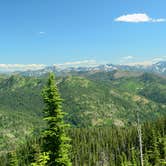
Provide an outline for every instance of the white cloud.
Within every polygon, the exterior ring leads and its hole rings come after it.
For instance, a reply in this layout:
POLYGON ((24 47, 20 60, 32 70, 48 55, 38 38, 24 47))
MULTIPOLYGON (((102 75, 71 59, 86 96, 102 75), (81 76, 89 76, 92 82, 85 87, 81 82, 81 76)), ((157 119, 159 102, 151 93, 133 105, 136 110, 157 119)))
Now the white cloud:
POLYGON ((166 19, 164 18, 161 18, 157 19, 152 19, 152 22, 166 22, 166 19))
POLYGON ((163 57, 157 57, 152 59, 152 63, 155 63, 161 61, 165 61, 166 60, 166 56, 161 56, 163 57))
POLYGON ((94 60, 84 60, 82 61, 78 61, 70 62, 66 62, 62 64, 54 64, 54 66, 59 67, 76 67, 89 66, 90 65, 91 66, 95 66, 99 64, 94 60))
POLYGON ((149 66, 153 64, 151 61, 144 61, 142 62, 135 62, 129 63, 125 63, 125 65, 133 66, 137 65, 144 66, 149 66))
POLYGON ((141 23, 146 22, 165 22, 166 20, 165 18, 156 18, 158 19, 152 18, 145 13, 133 13, 135 14, 131 14, 123 15, 115 19, 114 21, 119 22, 125 22, 134 23, 138 23, 143 22, 141 23))
POLYGON ((42 31, 38 32, 39 37, 40 36, 43 36, 47 34, 45 33, 47 32, 42 31))
POLYGON ((125 65, 133 66, 138 65, 145 66, 149 66, 156 63, 160 61, 165 61, 166 60, 166 56, 162 56, 160 57, 156 57, 152 59, 146 61, 138 62, 125 63, 125 65))
POLYGON ((89 64, 96 64, 96 61, 94 60, 85 60, 81 61, 69 62, 63 63, 66 65, 76 65, 89 64))
POLYGON ((46 66, 43 64, 0 64, 0 70, 3 71, 18 71, 23 70, 21 71, 32 70, 36 70, 44 68, 46 66))
POLYGON ((123 59, 128 60, 135 58, 132 56, 125 56, 127 57, 123 57, 123 59))

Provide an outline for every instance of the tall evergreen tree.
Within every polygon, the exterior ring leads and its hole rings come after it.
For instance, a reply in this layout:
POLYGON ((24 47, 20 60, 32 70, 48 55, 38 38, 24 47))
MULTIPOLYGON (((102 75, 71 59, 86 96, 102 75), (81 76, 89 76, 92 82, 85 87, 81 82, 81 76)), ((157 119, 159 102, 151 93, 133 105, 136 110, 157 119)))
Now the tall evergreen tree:
POLYGON ((53 73, 50 73, 49 78, 47 85, 48 86, 44 88, 42 95, 44 100, 45 106, 46 104, 44 111, 44 119, 47 123, 47 127, 44 132, 43 135, 44 140, 43 147, 44 151, 48 153, 49 153, 49 160, 46 165, 49 166, 70 166, 71 164, 69 157, 69 149, 70 147, 69 142, 70 140, 66 135, 65 131, 68 125, 64 123, 63 118, 65 113, 62 110, 62 100, 59 94, 57 87, 55 83, 55 77, 53 73))

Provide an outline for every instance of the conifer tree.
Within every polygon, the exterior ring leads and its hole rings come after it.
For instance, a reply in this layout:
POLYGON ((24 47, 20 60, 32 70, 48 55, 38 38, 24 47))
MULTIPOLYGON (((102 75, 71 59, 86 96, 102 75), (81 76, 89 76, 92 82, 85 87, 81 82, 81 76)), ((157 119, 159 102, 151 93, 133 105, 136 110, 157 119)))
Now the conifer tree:
POLYGON ((69 140, 70 140, 66 135, 65 131, 68 125, 65 124, 63 120, 64 114, 62 110, 62 100, 59 94, 57 87, 55 83, 55 77, 53 73, 50 73, 49 78, 47 85, 48 86, 44 88, 43 93, 43 97, 45 105, 46 105, 44 111, 44 120, 45 120, 47 124, 47 128, 45 130, 43 134, 44 143, 43 144, 43 148, 46 153, 49 153, 49 160, 46 165, 49 166, 70 166, 71 164, 68 153, 69 153, 69 147, 70 149, 69 140))

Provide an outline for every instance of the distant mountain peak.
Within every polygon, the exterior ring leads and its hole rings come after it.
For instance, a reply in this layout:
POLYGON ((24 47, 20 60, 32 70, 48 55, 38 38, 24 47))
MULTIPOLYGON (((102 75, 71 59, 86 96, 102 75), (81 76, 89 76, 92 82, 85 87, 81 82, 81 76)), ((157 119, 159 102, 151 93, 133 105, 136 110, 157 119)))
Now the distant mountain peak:
MULTIPOLYGON (((30 68, 30 65, 27 69, 29 70, 20 70, 14 73, 19 73, 23 75, 30 76, 40 76, 48 73, 49 72, 53 72, 60 75, 64 74, 68 74, 68 73, 72 74, 74 72, 103 72, 103 71, 107 72, 116 70, 131 71, 137 71, 144 72, 157 73, 162 75, 166 75, 166 61, 161 61, 154 63, 145 62, 139 63, 125 64, 115 65, 110 63, 106 64, 98 64, 94 61, 85 61, 81 62, 77 61, 79 62, 70 62, 62 64, 55 64, 51 66, 46 66, 36 65, 38 66, 32 65, 32 68, 30 68), (39 70, 38 68, 39 66, 39 70)), ((0 70, 2 73, 3 71, 0 70)))

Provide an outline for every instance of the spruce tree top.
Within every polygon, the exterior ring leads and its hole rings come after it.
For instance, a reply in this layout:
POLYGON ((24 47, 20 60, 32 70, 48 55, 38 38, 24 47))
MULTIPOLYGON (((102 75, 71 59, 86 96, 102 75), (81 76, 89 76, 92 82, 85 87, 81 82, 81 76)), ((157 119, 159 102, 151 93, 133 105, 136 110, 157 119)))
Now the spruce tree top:
POLYGON ((58 89, 55 83, 55 77, 53 73, 50 73, 48 81, 47 86, 43 91, 43 99, 45 104, 44 115, 44 119, 47 123, 47 127, 44 132, 44 151, 49 153, 49 160, 47 164, 49 166, 71 166, 71 163, 68 156, 70 146, 69 144, 69 140, 70 140, 66 135, 66 130, 65 130, 68 125, 65 124, 63 120, 64 114, 62 110, 62 100, 59 94, 58 89))

